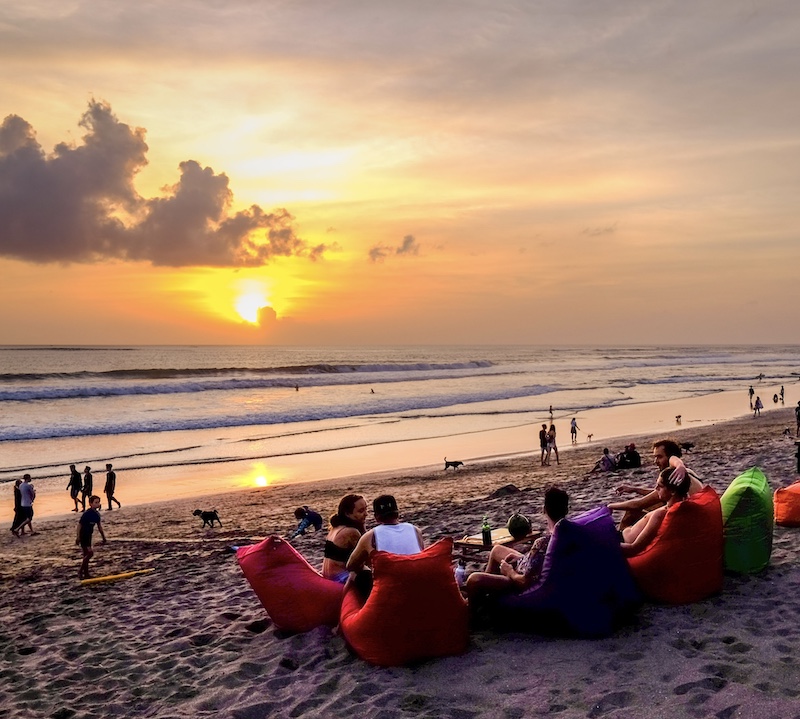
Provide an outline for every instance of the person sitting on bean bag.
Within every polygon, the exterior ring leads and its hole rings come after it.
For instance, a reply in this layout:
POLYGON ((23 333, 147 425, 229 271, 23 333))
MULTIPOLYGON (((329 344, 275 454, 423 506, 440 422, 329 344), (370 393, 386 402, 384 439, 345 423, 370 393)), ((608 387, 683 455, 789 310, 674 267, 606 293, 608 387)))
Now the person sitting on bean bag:
POLYGON ((523 554, 510 547, 496 544, 492 549, 484 572, 474 572, 467 578, 466 587, 468 599, 471 607, 475 609, 482 599, 497 594, 523 591, 533 584, 540 576, 550 539, 557 524, 567 515, 569 498, 566 492, 555 486, 546 489, 544 496, 544 510, 547 521, 547 533, 536 540, 528 553, 523 554))
MULTIPOLYGON (((681 458, 682 450, 679 444, 674 439, 661 439, 653 443, 653 462, 660 471, 672 466, 675 471, 669 480, 673 484, 679 484, 688 473, 691 480, 687 496, 692 496, 703 490, 704 486, 697 475, 685 465, 681 458)), ((631 492, 641 495, 635 499, 611 503, 607 506, 613 511, 625 511, 619 523, 619 530, 632 526, 650 510, 663 505, 656 492, 648 488, 637 487, 627 484, 621 484, 616 490, 618 494, 631 492)))
POLYGON ((424 543, 418 529, 413 524, 399 521, 399 511, 395 498, 391 495, 382 495, 373 500, 373 511, 377 526, 364 533, 347 561, 346 568, 350 575, 345 585, 346 589, 353 583, 363 597, 368 597, 372 589, 372 578, 370 554, 375 550, 401 555, 412 555, 424 550, 424 543))
POLYGON ((324 577, 335 581, 344 584, 349 577, 349 573, 346 568, 346 564, 359 540, 365 532, 364 524, 367 511, 367 505, 365 500, 361 495, 353 494, 347 494, 340 500, 336 514, 332 515, 330 519, 330 530, 326 538, 322 571, 324 577))
POLYGON ((648 513, 632 526, 621 530, 621 550, 626 557, 634 556, 645 550, 655 538, 670 507, 687 498, 691 484, 691 476, 687 473, 677 485, 671 483, 670 479, 675 471, 673 467, 668 467, 660 472, 655 489, 659 501, 664 502, 663 506, 653 510, 648 513))

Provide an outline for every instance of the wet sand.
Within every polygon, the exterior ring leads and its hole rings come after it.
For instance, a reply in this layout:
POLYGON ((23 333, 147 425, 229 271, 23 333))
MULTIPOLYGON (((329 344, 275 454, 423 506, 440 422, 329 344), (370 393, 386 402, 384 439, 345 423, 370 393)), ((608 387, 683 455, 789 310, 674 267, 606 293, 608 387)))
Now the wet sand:
MULTIPOLYGON (((792 717, 799 716, 800 680, 800 529, 776 528, 772 564, 757 577, 726 577, 722 594, 683 608, 645 604, 632 624, 603 640, 545 639, 530 635, 476 630, 467 653, 406 668, 378 669, 351 655, 336 632, 323 628, 289 638, 276 631, 240 571, 228 547, 294 528, 293 507, 307 503, 327 517, 343 493, 356 491, 370 498, 387 491, 395 494, 405 518, 420 526, 426 541, 478 532, 483 514, 497 527, 518 509, 539 522, 543 486, 556 481, 570 492, 573 513, 610 501, 619 482, 654 483, 653 468, 586 476, 602 448, 595 442, 561 454, 561 464, 543 468, 532 454, 466 465, 456 472, 433 468, 248 490, 102 512, 108 544, 99 546, 91 569, 97 575, 154 567, 154 573, 86 588, 76 581, 81 552, 74 544, 76 515, 34 521, 38 535, 16 540, 8 531, 0 540, 2 648, 0 707, 7 718, 50 717, 227 717, 243 719, 350 715, 386 719, 409 717, 541 717, 792 717), (218 509, 224 527, 205 530, 191 513, 194 508, 218 509), (522 492, 491 498, 493 491, 512 483, 522 492)), ((789 407, 770 411, 766 416, 668 432, 679 440, 696 443, 685 459, 720 494, 738 473, 756 464, 764 470, 773 489, 797 480, 794 438, 781 435, 784 427, 794 428, 793 410, 789 407)), ((315 566, 320 566, 325 533, 298 538, 296 545, 315 566)), ((633 438, 645 458, 658 433, 615 441, 614 451, 633 438)))
MULTIPOLYGON (((497 415, 495 429, 487 429, 485 418, 478 421, 466 415, 447 419, 416 419, 402 430, 392 424, 360 430, 354 446, 310 452, 306 443, 267 445, 262 441, 272 428, 256 427, 118 436, 74 438, 58 440, 66 445, 57 450, 60 457, 71 457, 81 471, 86 463, 93 467, 95 488, 101 491, 105 480, 104 463, 113 462, 117 476, 117 497, 127 506, 253 489, 263 483, 271 486, 331 480, 349 476, 379 473, 406 474, 411 470, 432 473, 441 467, 443 457, 475 463, 524 456, 537 446, 540 423, 555 423, 563 451, 569 452, 569 423, 573 415, 555 409, 553 419, 547 414, 497 415), (189 447, 185 452, 158 454, 158 450, 167 446, 189 447), (176 463, 165 466, 147 464, 168 459, 176 463), (155 454, 139 457, 148 450, 155 454)), ((577 414, 579 447, 589 444, 619 446, 618 438, 634 434, 665 434, 677 427, 676 416, 681 415, 681 428, 695 428, 749 415, 746 391, 737 391, 659 402, 631 404, 587 410, 577 414)), ((69 471, 66 464, 38 471, 21 469, 7 478, 31 471, 37 492, 36 511, 40 517, 69 517, 71 502, 65 489, 69 471)), ((35 465, 40 461, 41 443, 16 443, 13 448, 19 460, 35 465)), ((794 405, 795 388, 790 387, 786 407, 794 405)), ((765 408, 764 415, 782 411, 780 404, 765 408)), ((768 386, 758 387, 761 392, 772 390, 768 386)))

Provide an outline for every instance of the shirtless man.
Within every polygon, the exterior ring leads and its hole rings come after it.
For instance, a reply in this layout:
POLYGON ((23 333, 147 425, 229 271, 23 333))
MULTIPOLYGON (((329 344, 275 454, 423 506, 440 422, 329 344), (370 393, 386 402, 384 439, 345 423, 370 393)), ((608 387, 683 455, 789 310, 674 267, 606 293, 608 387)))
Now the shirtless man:
MULTIPOLYGON (((661 472, 671 466, 674 470, 669 479, 670 485, 678 486, 688 474, 690 478, 690 484, 686 496, 690 497, 703 489, 703 484, 692 471, 687 469, 681 458, 682 451, 677 442, 671 439, 663 439, 653 443, 653 462, 661 472)), ((664 505, 664 501, 659 495, 657 490, 624 484, 617 488, 617 493, 633 492, 641 496, 636 499, 611 503, 607 506, 613 511, 625 511, 619 526, 620 531, 633 525, 650 510, 664 505)))

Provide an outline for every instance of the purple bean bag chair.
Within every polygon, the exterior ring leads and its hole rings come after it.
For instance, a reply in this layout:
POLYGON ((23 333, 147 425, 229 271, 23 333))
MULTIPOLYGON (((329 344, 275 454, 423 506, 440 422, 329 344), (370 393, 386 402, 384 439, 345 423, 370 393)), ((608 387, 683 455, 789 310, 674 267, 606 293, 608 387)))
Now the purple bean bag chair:
POLYGON ((539 580, 525 591, 501 596, 494 607, 495 622, 506 628, 549 634, 565 634, 586 637, 607 636, 639 606, 641 598, 620 548, 620 540, 609 508, 599 507, 569 519, 565 518, 558 524, 549 544, 539 580))

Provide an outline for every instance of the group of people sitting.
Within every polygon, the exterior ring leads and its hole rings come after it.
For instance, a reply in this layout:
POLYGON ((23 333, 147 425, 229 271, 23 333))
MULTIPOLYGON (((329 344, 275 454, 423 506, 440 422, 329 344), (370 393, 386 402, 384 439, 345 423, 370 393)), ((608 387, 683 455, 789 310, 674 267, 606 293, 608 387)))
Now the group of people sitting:
MULTIPOLYGON (((356 586, 370 564, 370 555, 373 549, 406 555, 418 553, 425 548, 419 529, 412 524, 401 522, 397 502, 392 495, 381 495, 374 500, 372 506, 376 526, 368 531, 365 527, 368 504, 362 495, 348 494, 341 499, 336 512, 330 519, 330 528, 325 541, 322 576, 341 583, 355 582, 356 586)), ((624 556, 633 556, 643 551, 655 538, 670 507, 702 490, 703 485, 695 473, 686 467, 681 458, 681 448, 673 439, 662 439, 653 444, 653 461, 660 471, 653 489, 624 484, 617 487, 617 494, 634 493, 639 497, 608 504, 610 510, 624 512, 619 524, 620 547, 624 556)), ((540 576, 550 539, 561 521, 567 516, 569 508, 568 493, 552 485, 544 492, 544 511, 548 530, 533 543, 529 551, 523 553, 504 545, 495 545, 491 550, 484 571, 473 572, 466 579, 464 590, 471 605, 479 606, 489 597, 508 592, 521 592, 533 585, 540 576)), ((635 446, 631 444, 625 450, 635 452, 635 446)))
POLYGON ((636 468, 641 467, 641 457, 636 448, 635 444, 633 443, 625 446, 623 451, 615 455, 611 455, 608 448, 603 448, 603 454, 600 459, 596 462, 590 473, 599 471, 610 472, 621 469, 636 468))
MULTIPOLYGON (((400 521, 398 504, 392 495, 382 495, 373 500, 373 510, 376 526, 370 530, 366 531, 367 503, 363 495, 349 494, 341 498, 336 512, 329 520, 330 528, 325 542, 322 572, 324 577, 342 583, 355 578, 369 563, 369 555, 373 549, 404 555, 414 554, 423 550, 424 545, 420 532, 414 525, 400 521)), ((295 516, 301 521, 291 538, 304 533, 308 527, 314 526, 317 531, 321 530, 322 521, 319 514, 305 506, 296 511, 295 516)))

